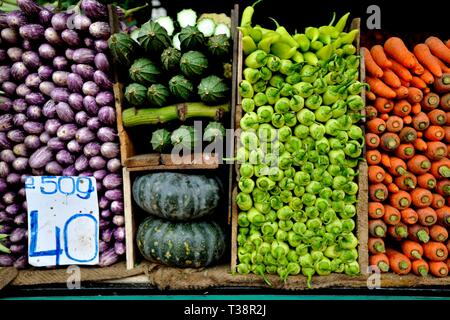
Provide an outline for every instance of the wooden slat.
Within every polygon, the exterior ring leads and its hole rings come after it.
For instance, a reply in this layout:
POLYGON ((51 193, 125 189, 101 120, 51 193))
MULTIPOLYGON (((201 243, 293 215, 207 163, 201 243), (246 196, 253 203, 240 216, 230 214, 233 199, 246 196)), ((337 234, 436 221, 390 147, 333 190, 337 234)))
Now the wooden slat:
POLYGON ((134 167, 151 166, 156 166, 160 164, 160 160, 161 156, 159 153, 154 153, 150 154, 144 154, 131 157, 127 158, 125 161, 124 165, 128 168, 134 167))
POLYGON ((135 264, 135 256, 136 258, 135 249, 135 222, 133 214, 132 195, 132 189, 131 182, 130 173, 124 166, 123 171, 124 198, 124 208, 125 222, 126 244, 126 261, 127 269, 133 269, 135 264))
POLYGON ((232 220, 231 227, 232 225, 231 246, 231 271, 234 272, 236 268, 238 259, 237 254, 237 239, 238 227, 237 223, 238 217, 238 208, 236 202, 237 191, 237 187, 234 187, 232 194, 231 200, 232 208, 232 220))

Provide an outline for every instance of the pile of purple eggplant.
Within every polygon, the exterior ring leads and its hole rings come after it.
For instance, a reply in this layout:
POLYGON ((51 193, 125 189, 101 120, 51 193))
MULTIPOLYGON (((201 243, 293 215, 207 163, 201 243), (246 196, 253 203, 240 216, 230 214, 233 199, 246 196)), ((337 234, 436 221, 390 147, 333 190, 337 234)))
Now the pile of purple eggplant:
POLYGON ((49 7, 41 7, 31 0, 16 0, 21 10, 0 14, 0 234, 10 235, 0 241, 0 266, 12 266, 23 268, 27 266, 27 204, 25 200, 24 180, 27 175, 78 176, 91 176, 96 177, 101 219, 100 226, 100 266, 107 266, 117 262, 125 252, 125 238, 121 166, 114 105, 107 41, 110 35, 107 7, 94 0, 82 0, 78 10, 58 12, 49 7))

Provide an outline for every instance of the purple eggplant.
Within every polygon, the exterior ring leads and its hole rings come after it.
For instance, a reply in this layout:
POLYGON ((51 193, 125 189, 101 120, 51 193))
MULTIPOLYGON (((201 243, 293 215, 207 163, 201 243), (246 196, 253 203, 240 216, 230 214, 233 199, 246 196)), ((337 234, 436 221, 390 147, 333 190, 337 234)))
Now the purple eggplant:
POLYGON ((33 50, 34 47, 32 42, 30 40, 26 40, 26 39, 22 41, 22 48, 27 51, 29 51, 33 50))
POLYGON ((19 157, 15 159, 12 164, 13 169, 17 172, 21 172, 27 169, 28 165, 28 159, 23 157, 19 157))
POLYGON ((120 152, 118 144, 113 142, 106 142, 101 145, 101 152, 102 156, 108 159, 115 158, 119 156, 119 152, 120 152))
POLYGON ((15 99, 12 103, 12 107, 14 111, 18 113, 26 111, 26 110, 28 106, 25 100, 23 99, 15 99))
POLYGON ((94 63, 97 69, 106 73, 109 72, 110 65, 107 57, 104 53, 99 53, 95 56, 94 61, 94 63))
POLYGON ((88 114, 93 115, 97 115, 98 113, 98 106, 93 96, 85 96, 83 100, 83 105, 88 114))
POLYGON ((72 140, 75 136, 78 129, 76 125, 74 124, 65 124, 61 126, 60 126, 57 131, 57 137, 62 140, 65 141, 67 141, 72 140))
POLYGON ((86 125, 89 118, 89 117, 85 111, 80 111, 75 114, 75 122, 81 126, 82 126, 86 125))
POLYGON ((63 42, 59 34, 54 28, 50 27, 51 28, 47 28, 44 33, 44 36, 48 43, 52 44, 53 45, 61 45, 63 42))
POLYGON ((62 30, 61 37, 65 43, 72 47, 76 47, 80 45, 81 43, 80 37, 79 37, 78 33, 74 30, 67 29, 63 31, 62 30))
POLYGON ((51 45, 46 43, 41 45, 40 45, 38 49, 39 56, 45 59, 53 59, 56 55, 56 51, 54 47, 51 45))
POLYGON ((32 175, 36 176, 40 176, 45 175, 45 171, 44 168, 39 168, 41 169, 32 169, 31 174, 32 172, 32 175))
POLYGON ((113 84, 109 78, 103 71, 98 70, 94 72, 93 78, 96 84, 102 88, 104 89, 108 89, 112 88, 113 84))
POLYGON ((11 130, 13 126, 13 116, 10 114, 2 114, 4 115, 0 115, 0 132, 3 132, 11 130))
POLYGON ((82 90, 83 84, 83 80, 80 75, 79 75, 75 73, 70 73, 67 78, 67 86, 69 90, 75 93, 80 93, 82 90))
POLYGON ((107 40, 101 39, 97 40, 95 40, 94 47, 96 51, 100 53, 104 53, 108 51, 108 44, 107 40))
POLYGON ((52 78, 53 70, 51 67, 47 66, 40 66, 38 69, 38 74, 41 79, 41 80, 46 81, 44 80, 49 80, 52 78))
POLYGON ((87 122, 87 127, 91 130, 96 131, 101 127, 101 123, 98 117, 91 117, 87 122))
POLYGON ((105 242, 101 240, 99 240, 99 252, 100 254, 106 251, 109 247, 109 245, 105 242))
POLYGON ((120 256, 125 254, 126 250, 126 247, 122 240, 121 242, 116 242, 114 245, 114 250, 116 254, 120 256))
MULTIPOLYGON (((7 138, 5 133, 4 132, 0 132, 0 147, 7 149, 12 147, 11 143, 7 138)), ((99 146, 99 151, 100 149, 100 144, 99 146)), ((0 117, 1 119, 1 115, 0 117)))
POLYGON ((20 205, 16 203, 14 203, 7 206, 6 205, 5 211, 8 215, 12 217, 18 214, 20 214, 19 213, 21 209, 20 205))
POLYGON ((18 226, 22 226, 26 224, 27 214, 28 213, 22 213, 18 215, 14 218, 14 223, 18 226))
POLYGON ((12 107, 12 103, 11 99, 10 99, 6 97, 1 97, 0 95, 0 111, 5 111, 3 112, 9 111, 12 107))
MULTIPOLYGON (((21 254, 25 253, 25 245, 16 244, 12 244, 9 248, 13 254, 21 254)), ((22 225, 27 221, 23 220, 25 221, 19 225, 22 225)), ((26 215, 25 213, 25 217, 26 219, 26 215)))
MULTIPOLYGON (((82 147, 76 140, 72 140, 67 143, 67 150, 72 153, 77 153, 81 152, 82 148, 82 147)), ((81 171, 80 169, 79 171, 81 171)))
POLYGON ((28 76, 29 72, 28 68, 26 66, 23 62, 15 62, 11 67, 11 77, 17 81, 24 81, 27 76, 28 76))
POLYGON ((31 92, 25 96, 25 100, 28 104, 33 105, 42 105, 44 104, 46 100, 44 96, 40 93, 36 92, 31 92))
MULTIPOLYGON (((32 93, 31 89, 29 88, 24 84, 19 84, 16 89, 16 93, 19 97, 23 97, 23 98, 32 93)), ((26 102, 25 99, 24 101, 26 102)))
POLYGON ((56 106, 56 111, 58 118, 64 122, 65 122, 69 123, 74 121, 74 112, 71 108, 68 103, 64 102, 59 102, 56 106))
MULTIPOLYGON (((0 266, 4 267, 8 267, 13 266, 14 262, 13 256, 5 254, 0 254, 0 266)), ((106 266, 114 263, 118 260, 117 256, 117 260, 111 263, 110 262, 116 259, 114 257, 115 253, 109 251, 112 249, 108 249, 110 250, 104 252, 102 256, 103 256, 102 264, 103 262, 104 266, 106 266), (104 254, 109 253, 106 255, 104 254)))
POLYGON ((95 42, 92 38, 88 37, 85 37, 83 43, 84 41, 84 45, 88 48, 93 49, 91 48, 95 48, 95 42))
POLYGON ((73 57, 74 49, 68 48, 65 51, 65 57, 69 60, 73 60, 73 57))
POLYGON ((84 31, 88 31, 89 29, 89 27, 92 23, 91 19, 88 17, 84 15, 80 14, 75 14, 72 21, 74 26, 76 30, 84 31))
POLYGON ((93 174, 92 172, 88 170, 89 171, 86 171, 79 173, 79 176, 87 177, 91 177, 93 174))
POLYGON ((105 209, 109 208, 110 204, 110 201, 104 197, 101 197, 99 201, 99 208, 101 209, 105 209))
POLYGON ((28 154, 28 150, 25 145, 25 144, 21 143, 23 144, 17 144, 13 147, 13 151, 15 155, 19 156, 26 157, 30 154, 28 154))
MULTIPOLYGON (((115 215, 113 218, 112 222, 117 226, 124 226, 125 224, 125 220, 123 215, 115 215)), ((123 211, 123 204, 121 207, 120 213, 124 212, 123 211)), ((121 202, 115 201, 113 201, 119 203, 121 202)))
POLYGON ((30 88, 33 89, 37 89, 39 86, 41 82, 41 80, 38 74, 36 73, 32 73, 28 75, 25 80, 25 85, 30 88))
MULTIPOLYGON (((93 172, 93 175, 95 179, 99 181, 103 180, 103 178, 109 173, 106 170, 102 169, 98 170, 97 170, 93 172)), ((103 200, 103 197, 102 198, 103 200)))
POLYGON ((112 173, 118 172, 121 168, 121 163, 119 159, 115 158, 108 160, 107 165, 107 169, 112 173))
POLYGON ((102 142, 112 142, 115 140, 116 136, 116 132, 113 128, 109 127, 103 127, 97 130, 97 138, 102 142))
POLYGON ((41 118, 42 114, 42 108, 38 106, 34 105, 32 105, 27 108, 27 114, 26 112, 27 117, 31 120, 38 120, 41 118))
POLYGON ((56 113, 56 104, 53 100, 49 100, 44 104, 43 109, 43 115, 47 118, 51 118, 55 117, 56 113))
MULTIPOLYGON (((0 192, 2 192, 2 193, 6 191, 8 187, 6 182, 5 179, 1 178, 0 179, 0 192)), ((0 220, 1 222, 1 217, 0 220)))
POLYGON ((47 163, 45 167, 45 171, 52 175, 58 176, 59 174, 60 176, 63 171, 63 167, 56 161, 52 161, 48 163, 47 163))
POLYGON ((102 231, 101 238, 102 240, 109 243, 113 238, 114 231, 111 229, 105 229, 102 231))
POLYGON ((56 156, 56 160, 62 165, 70 165, 74 163, 75 162, 75 158, 74 157, 69 151, 65 150, 61 150, 57 152, 56 156))
POLYGON ((82 87, 82 91, 85 95, 95 97, 99 92, 99 86, 93 81, 88 81, 84 83, 82 87))
POLYGON ((0 163, 0 177, 3 178, 7 178, 10 173, 10 168, 8 164, 6 162, 2 161, 0 163))
POLYGON ((83 150, 84 155, 88 157, 89 158, 96 156, 100 154, 101 145, 97 142, 91 142, 87 144, 86 144, 83 150))
POLYGON ((89 165, 89 163, 87 157, 83 155, 80 155, 76 160, 74 164, 76 170, 80 172, 84 171, 84 170, 88 169, 89 165))
POLYGON ((75 73, 76 73, 81 76, 84 80, 92 80, 95 71, 93 67, 87 64, 79 64, 75 65, 75 73))
POLYGON ((38 5, 32 0, 16 0, 17 4, 23 13, 27 14, 26 15, 34 17, 37 16, 42 9, 43 8, 38 5))
POLYGON ((104 158, 100 156, 95 156, 91 158, 90 157, 89 164, 90 168, 91 168, 94 170, 98 170, 104 168, 105 168, 106 162, 104 158))
POLYGON ((47 132, 45 131, 39 135, 39 139, 42 144, 47 144, 48 142, 51 138, 50 134, 47 132))
POLYGON ((85 15, 90 18, 96 20, 105 20, 107 19, 108 15, 107 7, 99 2, 95 0, 82 0, 81 3, 81 8, 85 15))
POLYGON ((7 55, 12 62, 17 62, 21 61, 23 53, 23 51, 21 48, 15 47, 11 47, 6 51, 7 55))
POLYGON ((6 21, 9 27, 12 28, 18 28, 27 24, 27 18, 23 12, 19 11, 13 11, 15 12, 10 12, 6 17, 6 21))
MULTIPOLYGON (((99 109, 98 116, 99 120, 103 123, 108 125, 112 125, 114 124, 116 120, 116 116, 115 109, 109 106, 103 106, 99 109)), ((100 94, 97 96, 98 97, 100 94)))
POLYGON ((55 30, 60 32, 66 29, 67 25, 67 21, 70 16, 70 14, 65 12, 64 13, 60 12, 62 13, 58 13, 54 14, 51 20, 51 24, 54 29, 55 30))
POLYGON ((0 153, 0 160, 3 161, 7 163, 12 163, 16 158, 12 150, 8 149, 3 149, 0 153))
MULTIPOLYGON (((0 62, 2 62, 6 61, 7 57, 7 54, 5 49, 0 48, 0 62)), ((1 37, 0 39, 0 45, 1 43, 1 37)))
POLYGON ((25 137, 25 132, 19 129, 13 129, 15 130, 10 130, 7 134, 8 139, 16 143, 21 143, 24 141, 25 137))
MULTIPOLYGON (((0 234, 6 234, 10 233, 13 229, 14 228, 10 225, 5 224, 1 225, 0 226, 0 234)), ((5 222, 13 222, 13 218, 9 217, 9 215, 7 215, 5 211, 0 211, 0 221, 5 222)))
POLYGON ((47 96, 51 96, 51 92, 55 89, 55 86, 53 82, 48 81, 44 81, 39 84, 39 88, 40 92, 46 95, 47 96))
POLYGON ((13 192, 9 191, 11 192, 6 192, 2 197, 3 202, 5 205, 9 205, 14 203, 15 202, 17 198, 17 194, 13 192))
POLYGON ((25 145, 28 149, 33 150, 38 149, 41 145, 40 137, 36 135, 29 135, 25 138, 24 143, 25 145))
POLYGON ((125 228, 123 227, 119 227, 115 229, 113 233, 114 237, 117 241, 124 241, 125 237, 125 228))
POLYGON ((56 88, 52 91, 51 96, 51 98, 56 102, 68 102, 69 95, 70 95, 68 90, 65 88, 56 88))
POLYGON ((29 160, 29 165, 31 168, 38 169, 43 168, 47 163, 51 161, 53 156, 52 152, 49 147, 41 147, 32 154, 29 160))
POLYGON ((13 118, 13 122, 15 126, 19 126, 20 127, 24 125, 28 120, 28 118, 25 114, 21 113, 16 113, 13 118))
POLYGON ((9 28, 5 28, 0 31, 0 36, 1 38, 5 43, 13 45, 18 44, 19 40, 19 35, 16 31, 15 29, 9 28))
POLYGON ((28 122, 24 123, 23 128, 27 133, 32 134, 41 134, 44 130, 44 124, 34 121, 26 121, 28 122))
POLYGON ((67 86, 68 76, 69 76, 69 72, 65 71, 55 71, 52 76, 52 79, 54 83, 58 86, 64 87, 67 86))
POLYGON ((99 21, 91 24, 89 28, 89 32, 94 38, 101 39, 107 39, 110 37, 111 33, 111 29, 108 23, 106 22, 99 21))
POLYGON ((27 230, 22 228, 15 228, 11 233, 9 237, 9 240, 14 243, 16 243, 22 241, 27 235, 27 230))
POLYGON ((45 126, 44 127, 46 132, 47 132, 52 135, 56 134, 56 133, 58 129, 61 125, 61 122, 57 119, 49 119, 45 122, 45 126))
POLYGON ((39 68, 42 64, 40 59, 38 53, 37 53, 33 51, 25 51, 22 56, 22 60, 25 66, 30 69, 34 70, 39 68))
POLYGON ((0 82, 4 82, 10 80, 11 71, 10 67, 6 66, 0 66, 0 82))
POLYGON ((63 170, 62 175, 65 176, 76 176, 77 174, 77 172, 74 166, 72 165, 71 165, 67 167, 63 170))
POLYGON ((109 190, 112 189, 119 187, 122 183, 122 179, 120 175, 118 174, 111 173, 104 177, 103 182, 104 187, 109 190))
POLYGON ((53 65, 56 70, 62 71, 67 69, 68 65, 68 60, 63 56, 58 56, 53 59, 53 65))
POLYGON ((94 140, 96 136, 95 133, 94 133, 86 127, 85 127, 78 129, 78 130, 75 136, 76 141, 82 144, 85 144, 90 142, 94 140))
MULTIPOLYGON (((17 86, 14 82, 8 81, 4 82, 3 83, 1 86, 2 91, 4 91, 6 95, 10 96, 11 97, 15 94, 17 87, 17 86)), ((5 111, 9 110, 9 106, 10 107, 7 103, 5 106, 0 106, 1 110, 5 111)), ((12 101, 11 103, 11 108, 12 106, 12 101)), ((1 100, 0 103, 2 103, 1 100)), ((4 104, 4 101, 3 102, 4 104)))
POLYGON ((109 210, 101 210, 100 214, 101 218, 106 219, 108 219, 112 217, 112 212, 109 210))
POLYGON ((34 40, 32 41, 38 40, 44 37, 44 33, 45 31, 44 27, 38 24, 28 24, 30 25, 25 25, 19 28, 19 33, 22 37, 23 38, 27 40, 34 40))
POLYGON ((42 9, 39 13, 39 22, 43 25, 48 25, 51 23, 51 19, 53 16, 53 12, 47 9, 42 9))
POLYGON ((73 55, 73 59, 76 63, 83 64, 89 64, 94 62, 95 54, 95 53, 93 50, 85 48, 80 48, 75 50, 73 55))

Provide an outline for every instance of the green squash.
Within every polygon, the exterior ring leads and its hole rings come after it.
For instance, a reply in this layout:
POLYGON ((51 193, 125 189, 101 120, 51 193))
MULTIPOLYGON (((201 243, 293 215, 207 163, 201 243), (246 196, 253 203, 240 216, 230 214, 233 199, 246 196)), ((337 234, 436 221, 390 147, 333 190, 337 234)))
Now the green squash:
POLYGON ((182 73, 187 77, 193 79, 198 78, 205 74, 208 68, 208 61, 205 55, 198 51, 190 51, 183 54, 180 60, 180 68, 182 73))
POLYGON ((202 32, 199 31, 197 27, 193 26, 187 26, 180 31, 178 38, 179 38, 181 51, 185 52, 185 51, 202 49, 202 46, 203 48, 205 42, 205 38, 202 32))
POLYGON ((194 149, 197 144, 198 144, 200 140, 196 129, 192 126, 181 125, 179 128, 173 131, 171 137, 171 141, 174 147, 178 147, 177 146, 186 150, 190 150, 194 149))
POLYGON ((153 150, 157 152, 161 152, 165 150, 171 143, 170 134, 170 132, 163 128, 157 130, 152 133, 151 142, 150 140, 153 150))
POLYGON ((133 84, 130 84, 126 87, 124 95, 127 102, 134 106, 140 106, 145 105, 147 100, 146 101, 147 88, 144 86, 140 84, 136 83, 131 83, 133 84))
POLYGON ((127 34, 123 33, 116 33, 112 34, 108 41, 108 45, 110 50, 110 52, 114 59, 118 64, 126 65, 127 66, 131 65, 132 61, 134 60, 134 56, 137 50, 137 45, 135 41, 127 34))
POLYGON ((163 50, 170 46, 171 46, 171 39, 168 34, 166 30, 158 23, 154 21, 148 21, 141 26, 137 39, 145 51, 149 53, 161 54, 163 50))
POLYGON ((194 93, 194 86, 192 82, 182 75, 177 75, 173 77, 172 77, 169 82, 169 89, 172 95, 176 98, 180 100, 185 102, 190 100, 193 97, 194 93))
POLYGON ((174 72, 178 70, 179 68, 180 60, 182 55, 180 51, 172 47, 168 47, 170 48, 165 49, 161 55, 161 62, 164 70, 168 72, 174 72))
POLYGON ((140 225, 137 231, 136 239, 139 250, 144 258, 152 262, 159 263, 174 267, 189 268, 198 268, 207 266, 217 262, 222 257, 225 252, 226 246, 226 237, 224 231, 217 223, 212 221, 192 222, 173 222, 148 216, 140 225))
POLYGON ((154 62, 149 59, 145 58, 136 59, 130 68, 129 73, 130 78, 135 82, 144 85, 149 85, 155 83, 157 83, 159 79, 161 74, 161 70, 159 68, 154 62))
POLYGON ((212 215, 218 207, 222 192, 222 186, 217 178, 204 175, 191 175, 173 172, 159 172, 138 177, 133 184, 133 197, 137 205, 143 210, 158 217, 176 221, 186 221, 212 215))
POLYGON ((147 93, 147 98, 151 105, 154 106, 158 107, 162 107, 167 105, 170 97, 170 93, 168 89, 164 85, 160 84, 153 84, 148 88, 147 93))
POLYGON ((218 35, 216 35, 209 38, 207 44, 208 52, 213 56, 221 58, 229 55, 231 51, 231 45, 230 40, 226 35, 222 34, 218 35))
POLYGON ((229 95, 229 87, 225 81, 226 80, 214 75, 212 75, 202 79, 198 87, 198 94, 201 100, 202 101, 208 104, 216 104, 227 99, 229 95))

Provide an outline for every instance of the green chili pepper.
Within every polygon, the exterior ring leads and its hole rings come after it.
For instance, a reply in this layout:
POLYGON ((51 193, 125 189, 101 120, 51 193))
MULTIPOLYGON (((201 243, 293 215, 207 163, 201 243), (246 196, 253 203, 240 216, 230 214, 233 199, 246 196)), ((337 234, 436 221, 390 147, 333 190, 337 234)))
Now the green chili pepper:
POLYGON ((277 27, 276 32, 279 33, 281 37, 280 40, 281 41, 285 43, 291 47, 293 47, 297 48, 298 46, 297 42, 295 40, 284 27, 279 25, 279 24, 275 19, 271 18, 270 19, 275 22, 276 26, 277 27))
POLYGON ((282 98, 280 98, 275 104, 274 108, 275 112, 283 114, 289 111, 290 109, 290 101, 288 98, 284 97, 282 98))
POLYGON ((259 81, 254 84, 253 83, 253 88, 254 92, 259 93, 265 92, 267 87, 266 81, 262 80, 259 80, 259 81))
POLYGON ((252 192, 255 185, 254 181, 250 178, 241 178, 239 181, 239 188, 242 192, 246 193, 250 193, 252 192))
POLYGON ((296 51, 292 57, 291 59, 296 63, 301 63, 305 62, 304 56, 303 55, 300 51, 296 51))
POLYGON ((281 59, 291 59, 293 56, 297 51, 297 47, 293 47, 290 45, 280 41, 282 37, 276 42, 272 43, 270 50, 272 54, 279 57, 281 59))
POLYGON ((345 274, 352 276, 355 276, 360 274, 360 269, 359 265, 357 261, 354 261, 347 264, 345 264, 344 270, 345 274))
MULTIPOLYGON (((294 130, 294 135, 299 138, 301 139, 305 139, 309 134, 309 127, 305 125, 301 124, 300 124, 296 126, 294 130)), ((298 112, 297 114, 297 118, 300 122, 300 119, 298 119, 298 112)), ((301 116, 304 117, 304 115, 301 116)))
POLYGON ((304 98, 298 95, 293 95, 291 99, 290 100, 290 108, 293 112, 297 112, 301 110, 304 106, 304 98))
POLYGON ((312 84, 310 83, 304 82, 300 82, 293 85, 294 93, 295 91, 297 95, 303 98, 307 98, 311 96, 314 92, 314 88, 312 84))
POLYGON ((297 43, 299 48, 301 52, 306 52, 309 50, 310 46, 310 39, 304 34, 295 34, 293 37, 297 43))
POLYGON ((252 21, 252 17, 254 13, 254 6, 263 0, 256 0, 251 6, 247 6, 244 10, 242 14, 240 27, 247 27, 251 26, 252 21))
POLYGON ((311 111, 307 109, 301 109, 297 114, 297 118, 300 124, 307 126, 311 126, 314 123, 315 119, 315 114, 311 111))
POLYGON ((321 95, 315 94, 312 95, 306 99, 305 104, 308 108, 312 110, 316 110, 320 107, 322 103, 322 99, 321 95))
POLYGON ((241 210, 246 211, 250 209, 253 205, 253 202, 251 196, 245 193, 241 192, 236 196, 236 202, 238 206, 241 210))
POLYGON ((343 219, 342 222, 342 228, 343 232, 347 232, 350 233, 355 229, 356 225, 353 219, 343 219))
POLYGON ((310 41, 312 42, 317 40, 320 34, 318 28, 312 27, 308 27, 306 28, 305 29, 305 34, 310 41))
POLYGON ((286 82, 289 84, 294 85, 302 81, 302 77, 300 73, 295 72, 286 77, 286 82))
POLYGON ((262 150, 260 149, 252 150, 251 150, 249 154, 249 162, 252 164, 257 165, 262 164, 262 163, 264 159, 264 154, 262 150))
POLYGON ((336 235, 341 234, 342 230, 342 224, 340 220, 336 218, 336 219, 332 221, 328 224, 326 226, 326 231, 331 233, 332 234, 336 235))
POLYGON ((266 66, 262 67, 261 66, 260 71, 261 79, 265 81, 269 81, 271 79, 272 75, 272 71, 266 66))
POLYGON ((288 232, 292 229, 293 223, 291 220, 282 220, 278 222, 279 226, 279 229, 284 230, 282 231, 288 232))
MULTIPOLYGON (((303 55, 305 62, 306 62, 310 65, 315 66, 319 63, 319 60, 317 56, 313 52, 307 51, 309 52, 305 52, 303 55)), ((315 42, 318 43, 322 43, 320 42, 315 42)), ((312 43, 314 43, 313 41, 312 43)))
POLYGON ((291 191, 295 188, 295 184, 293 179, 285 176, 279 183, 279 185, 282 190, 286 190, 291 191))
POLYGON ((335 30, 339 33, 343 32, 344 29, 347 23, 347 20, 350 14, 350 12, 344 14, 338 21, 335 26, 335 30))
POLYGON ((245 131, 241 133, 240 137, 240 141, 243 146, 248 150, 256 150, 259 145, 259 141, 257 135, 252 131, 245 131))
POLYGON ((272 116, 272 122, 271 120, 272 125, 276 128, 280 128, 284 126, 285 124, 285 120, 283 114, 279 113, 274 113, 272 116))
POLYGON ((279 74, 274 74, 269 81, 270 86, 274 87, 275 88, 280 89, 284 86, 285 82, 285 80, 283 76, 279 74))
POLYGON ((335 244, 332 245, 327 247, 325 251, 324 252, 324 256, 328 258, 333 259, 339 258, 339 257, 341 253, 337 245, 335 244))
POLYGON ((247 112, 253 112, 255 108, 255 101, 253 99, 249 98, 243 98, 241 104, 243 111, 247 112))
POLYGON ((266 52, 262 50, 256 50, 246 57, 245 62, 245 66, 251 68, 256 69, 260 68, 264 66, 266 62, 268 57, 267 52, 266 52))
POLYGON ((328 208, 324 211, 320 213, 320 216, 324 224, 327 225, 336 219, 336 214, 334 210, 328 206, 328 208))
POLYGON ((267 142, 271 142, 275 140, 277 136, 277 132, 270 124, 264 123, 260 125, 258 129, 258 137, 260 141, 267 142))
POLYGON ((363 109, 364 107, 364 103, 360 95, 349 95, 346 101, 349 108, 354 111, 359 111, 363 109))
MULTIPOLYGON (((296 113, 292 112, 289 112, 284 114, 285 125, 288 127, 292 127, 296 126, 297 122, 297 120, 296 113)), ((282 128, 278 129, 281 130, 281 129, 282 128)))
POLYGON ((272 31, 262 36, 264 37, 262 39, 258 44, 258 49, 268 54, 269 52, 270 54, 271 46, 279 41, 280 41, 281 36, 277 33, 273 31, 272 31))
POLYGON ((288 190, 281 190, 280 195, 281 200, 285 203, 287 204, 291 202, 293 197, 292 194, 292 192, 288 190))
MULTIPOLYGON (((334 49, 333 45, 329 42, 331 42, 331 40, 330 38, 328 43, 323 42, 327 45, 321 47, 317 50, 316 55, 319 60, 326 61, 330 59, 333 53, 334 49)), ((320 43, 323 45, 321 41, 320 43)))
POLYGON ((244 55, 247 56, 253 52, 257 50, 257 46, 256 46, 255 42, 251 36, 247 35, 244 35, 242 39, 242 44, 244 55))
POLYGON ((338 118, 346 114, 347 112, 347 106, 346 102, 342 100, 339 100, 334 103, 333 104, 331 108, 332 110, 332 117, 334 118, 338 118))
POLYGON ((286 82, 286 83, 283 84, 280 90, 280 95, 283 97, 291 97, 293 95, 294 91, 292 85, 286 82))
POLYGON ((253 165, 252 165, 248 163, 243 163, 240 167, 240 176, 244 178, 249 178, 253 176, 254 172, 254 170, 253 165))
POLYGON ((249 228, 244 227, 240 227, 239 230, 239 234, 245 235, 249 234, 249 228))
POLYGON ((257 109, 257 121, 260 123, 268 123, 272 121, 272 117, 274 113, 273 107, 269 105, 264 105, 266 106, 262 106, 257 109))
POLYGON ((287 140, 285 146, 286 151, 292 153, 298 150, 302 147, 302 141, 298 138, 294 136, 290 136, 287 140))
MULTIPOLYGON (((279 71, 281 66, 281 60, 279 57, 272 55, 268 57, 266 64, 267 68, 269 68, 270 71, 275 72, 279 71)), ((273 86, 272 83, 271 85, 273 86)))
POLYGON ((277 216, 279 220, 289 220, 293 215, 293 211, 289 206, 285 206, 281 208, 277 211, 277 216))
POLYGON ((239 94, 244 98, 252 98, 254 94, 254 90, 252 85, 251 84, 251 83, 246 80, 243 80, 239 85, 239 94))
POLYGON ((280 99, 280 90, 273 87, 268 87, 265 92, 268 100, 269 104, 273 105, 274 104, 280 99))

